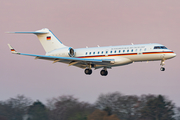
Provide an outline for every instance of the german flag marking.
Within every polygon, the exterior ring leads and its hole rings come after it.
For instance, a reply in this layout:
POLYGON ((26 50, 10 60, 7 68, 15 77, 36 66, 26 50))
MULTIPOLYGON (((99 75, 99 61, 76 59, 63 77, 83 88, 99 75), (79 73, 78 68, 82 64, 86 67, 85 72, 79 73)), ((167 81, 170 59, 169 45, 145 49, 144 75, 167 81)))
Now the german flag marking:
POLYGON ((12 49, 11 49, 12 52, 16 50, 12 49))
POLYGON ((51 36, 47 36, 47 40, 51 40, 51 36))

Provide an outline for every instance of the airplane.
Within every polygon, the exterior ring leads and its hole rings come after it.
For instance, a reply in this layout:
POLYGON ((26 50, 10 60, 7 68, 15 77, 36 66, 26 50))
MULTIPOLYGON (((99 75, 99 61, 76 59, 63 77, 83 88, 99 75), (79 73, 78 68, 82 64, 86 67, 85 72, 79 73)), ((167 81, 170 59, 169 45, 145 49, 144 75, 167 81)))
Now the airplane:
POLYGON ((55 63, 59 62, 67 64, 70 66, 75 66, 80 68, 85 69, 84 71, 86 75, 91 75, 92 73, 92 68, 96 69, 103 68, 100 72, 101 76, 105 76, 109 75, 107 69, 111 69, 113 67, 127 65, 135 62, 150 61, 161 61, 160 65, 161 65, 160 71, 165 71, 164 64, 165 66, 165 60, 167 60, 175 57, 177 55, 171 50, 170 50, 163 45, 155 43, 145 44, 139 44, 123 45, 117 46, 95 47, 87 48, 89 47, 83 48, 74 49, 71 47, 65 46, 52 32, 52 31, 46 28, 32 32, 8 32, 11 33, 34 34, 37 35, 38 38, 44 49, 46 53, 45 55, 28 54, 24 53, 20 53, 18 52, 9 44, 8 45, 12 53, 15 54, 21 55, 32 56, 36 58, 34 59, 41 59, 53 61, 53 63, 55 63))

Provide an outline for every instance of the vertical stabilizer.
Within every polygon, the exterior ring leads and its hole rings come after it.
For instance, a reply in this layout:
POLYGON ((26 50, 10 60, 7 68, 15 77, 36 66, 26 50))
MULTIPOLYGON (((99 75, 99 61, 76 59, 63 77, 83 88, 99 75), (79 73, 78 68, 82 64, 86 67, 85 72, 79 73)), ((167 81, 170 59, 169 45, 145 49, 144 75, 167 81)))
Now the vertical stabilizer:
POLYGON ((56 49, 66 47, 66 46, 62 44, 62 43, 49 29, 45 28, 37 31, 31 32, 10 32, 8 33, 13 33, 28 34, 33 34, 37 35, 37 36, 43 47, 46 52, 49 52, 56 49))
POLYGON ((49 52, 56 49, 66 47, 66 46, 62 44, 62 43, 49 29, 45 28, 46 29, 39 30, 34 33, 35 34, 36 34, 43 47, 46 52, 49 52))

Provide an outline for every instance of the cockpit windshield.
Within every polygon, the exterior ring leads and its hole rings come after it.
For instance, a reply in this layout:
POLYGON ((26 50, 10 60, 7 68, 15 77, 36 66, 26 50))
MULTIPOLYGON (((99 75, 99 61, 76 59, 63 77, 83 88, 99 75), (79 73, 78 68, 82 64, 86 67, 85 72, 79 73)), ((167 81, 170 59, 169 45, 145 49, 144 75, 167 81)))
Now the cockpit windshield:
POLYGON ((168 49, 164 46, 154 46, 154 49, 168 49))

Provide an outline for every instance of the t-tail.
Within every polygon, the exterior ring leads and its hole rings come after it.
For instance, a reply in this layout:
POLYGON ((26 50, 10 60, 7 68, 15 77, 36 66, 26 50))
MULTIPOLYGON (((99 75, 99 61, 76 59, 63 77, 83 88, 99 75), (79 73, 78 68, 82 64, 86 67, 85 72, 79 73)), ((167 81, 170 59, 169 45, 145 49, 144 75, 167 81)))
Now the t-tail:
POLYGON ((68 47, 63 44, 62 43, 49 29, 45 28, 43 29, 37 31, 31 32, 9 32, 12 33, 16 33, 29 34, 33 34, 37 35, 37 36, 43 47, 46 52, 47 53, 54 50, 61 48, 68 47))

